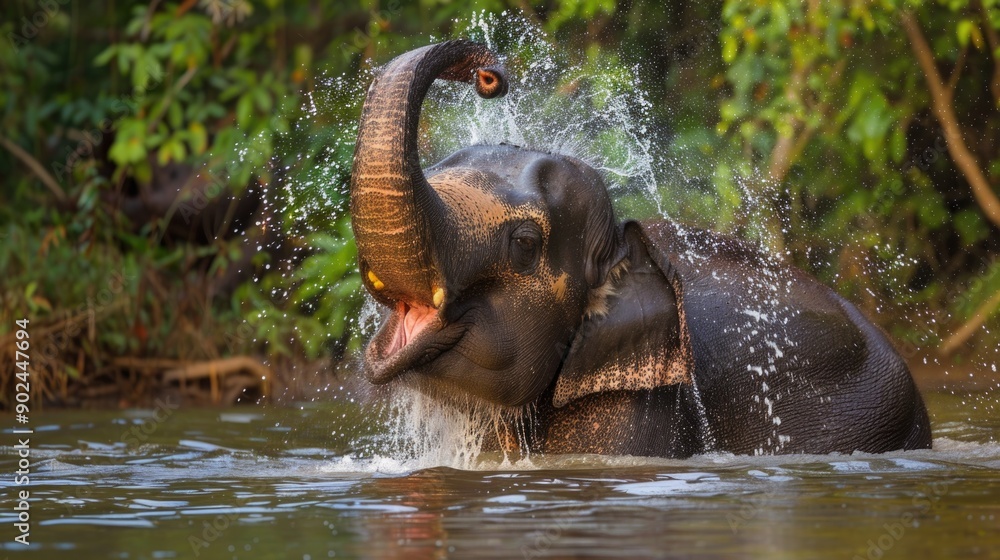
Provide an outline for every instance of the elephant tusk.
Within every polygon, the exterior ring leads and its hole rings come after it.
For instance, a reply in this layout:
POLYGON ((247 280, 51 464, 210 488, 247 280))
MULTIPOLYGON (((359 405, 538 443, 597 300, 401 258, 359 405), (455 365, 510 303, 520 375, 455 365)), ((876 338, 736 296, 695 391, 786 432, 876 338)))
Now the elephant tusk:
POLYGON ((379 291, 384 288, 384 283, 377 277, 373 271, 369 271, 367 275, 373 286, 375 290, 379 291))
POLYGON ((433 294, 433 303, 435 308, 439 308, 444 301, 445 292, 443 288, 437 288, 433 294))

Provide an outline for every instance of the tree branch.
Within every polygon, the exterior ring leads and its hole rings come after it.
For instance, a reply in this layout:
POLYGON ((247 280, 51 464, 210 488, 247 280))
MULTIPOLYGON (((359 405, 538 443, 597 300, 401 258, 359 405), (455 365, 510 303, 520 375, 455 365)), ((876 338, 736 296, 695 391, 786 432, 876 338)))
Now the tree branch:
POLYGON ((969 149, 964 142, 952 104, 952 98, 936 66, 933 54, 913 13, 904 11, 899 15, 913 51, 922 70, 930 92, 932 109, 943 130, 949 153, 953 161, 970 185, 974 197, 984 214, 996 227, 1000 228, 1000 200, 994 192, 985 175, 969 149))
POLYGON ((214 376, 225 376, 231 373, 246 370, 262 381, 272 376, 270 370, 259 361, 248 356, 234 356, 228 358, 188 364, 166 371, 163 376, 163 382, 190 380, 214 376))
POLYGON ((66 202, 67 196, 53 176, 30 154, 18 145, 3 136, 0 136, 0 144, 18 159, 22 161, 42 182, 52 193, 60 203, 66 202))
POLYGON ((151 118, 147 130, 148 133, 153 133, 169 107, 173 99, 186 85, 194 76, 198 67, 195 65, 191 65, 171 89, 167 93, 161 101, 155 114, 151 118))
POLYGON ((157 7, 161 0, 152 0, 147 9, 144 19, 142 28, 140 32, 140 41, 144 43, 147 41, 151 28, 151 19, 155 12, 157 7))
POLYGON ((940 353, 944 355, 950 355, 960 346, 973 336, 978 329, 984 324, 1000 305, 1000 291, 999 291, 980 306, 973 314, 968 321, 944 341, 942 343, 939 349, 940 353))
POLYGON ((239 381, 231 385, 224 402, 231 403, 246 387, 259 386, 265 396, 269 393, 269 385, 272 378, 270 369, 257 360, 247 356, 235 356, 227 358, 191 364, 167 371, 163 376, 163 382, 168 383, 177 381, 182 384, 189 380, 209 377, 210 391, 212 402, 217 403, 223 402, 220 392, 220 381, 230 374, 245 371, 249 372, 253 378, 239 381))
POLYGON ((990 85, 990 89, 995 99, 997 106, 1000 107, 1000 59, 997 54, 1000 44, 1000 36, 992 26, 988 11, 984 3, 980 2, 979 5, 983 15, 983 26, 989 47, 991 56, 994 62, 994 71, 990 85))
POLYGON ((953 98, 955 89, 957 86, 958 81, 961 75, 961 72, 964 66, 968 51, 968 44, 962 48, 953 70, 949 77, 947 87, 948 93, 950 98, 953 98))

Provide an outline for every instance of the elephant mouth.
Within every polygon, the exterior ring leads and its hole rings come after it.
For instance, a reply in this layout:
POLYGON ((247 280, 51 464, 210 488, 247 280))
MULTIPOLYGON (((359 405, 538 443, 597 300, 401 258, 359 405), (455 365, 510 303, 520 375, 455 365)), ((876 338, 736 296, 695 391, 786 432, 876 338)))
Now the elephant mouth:
POLYGON ((457 343, 465 331, 454 324, 448 325, 443 318, 443 308, 437 309, 425 305, 405 303, 401 301, 396 303, 389 316, 370 343, 366 351, 364 373, 366 378, 373 384, 384 384, 408 370, 427 364, 457 343))

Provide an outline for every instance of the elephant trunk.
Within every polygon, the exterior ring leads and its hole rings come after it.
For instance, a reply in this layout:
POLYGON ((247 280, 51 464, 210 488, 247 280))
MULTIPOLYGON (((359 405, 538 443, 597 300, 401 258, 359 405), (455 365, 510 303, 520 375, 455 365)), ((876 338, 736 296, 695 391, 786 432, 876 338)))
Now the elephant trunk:
POLYGON ((397 57, 387 65, 369 88, 362 112, 353 163, 350 196, 353 229, 358 248, 360 272, 368 290, 384 303, 403 301, 439 307, 444 283, 437 265, 435 236, 445 234, 441 229, 445 212, 441 201, 428 183, 420 166, 417 147, 419 118, 422 102, 433 81, 438 78, 474 83, 480 96, 490 98, 506 94, 506 80, 494 54, 483 45, 463 40, 456 40, 421 48, 397 57))

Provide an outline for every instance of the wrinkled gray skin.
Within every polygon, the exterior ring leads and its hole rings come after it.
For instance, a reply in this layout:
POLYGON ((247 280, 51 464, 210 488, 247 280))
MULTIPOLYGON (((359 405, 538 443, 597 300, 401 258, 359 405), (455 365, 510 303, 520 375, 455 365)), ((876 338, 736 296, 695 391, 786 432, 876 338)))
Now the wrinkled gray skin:
POLYGON ((365 352, 365 375, 372 383, 405 382, 444 400, 489 403, 518 419, 517 435, 508 425, 495 443, 508 450, 682 457, 711 450, 751 453, 883 451, 930 447, 931 435, 925 407, 904 363, 886 339, 854 306, 798 269, 773 260, 740 240, 662 222, 617 222, 604 182, 596 171, 577 159, 504 145, 468 147, 423 171, 416 150, 420 104, 435 78, 468 81, 486 98, 505 94, 506 78, 494 55, 481 45, 455 40, 411 51, 390 62, 369 90, 360 125, 351 188, 351 204, 361 272, 367 289, 387 310, 385 321, 365 352))

